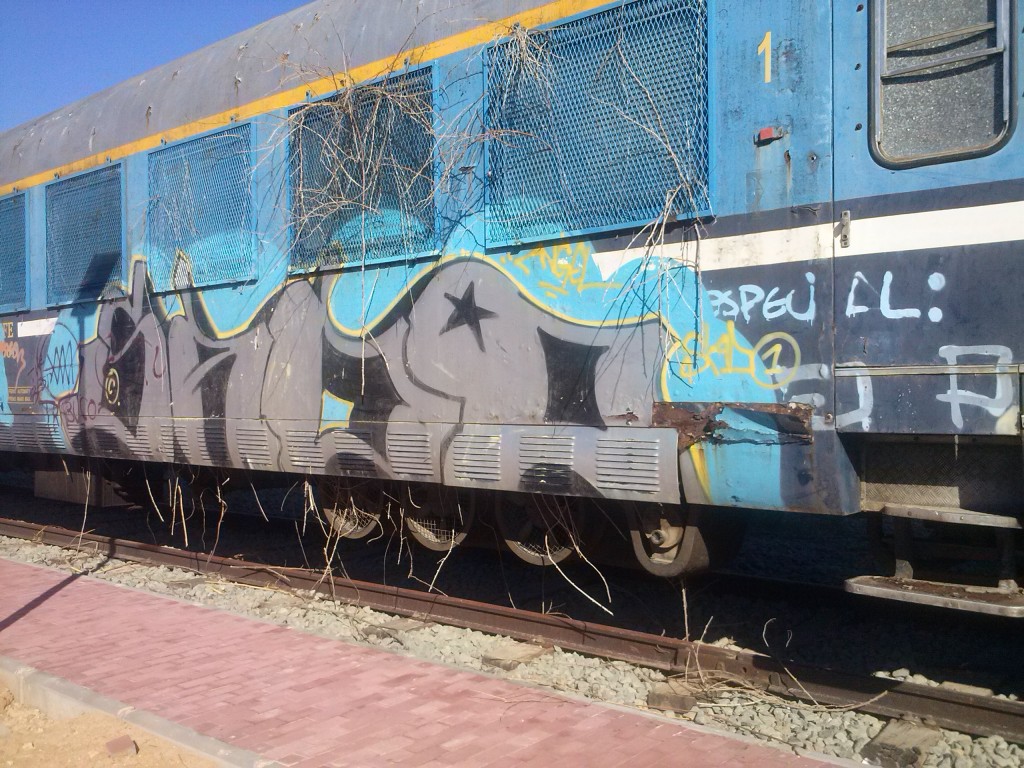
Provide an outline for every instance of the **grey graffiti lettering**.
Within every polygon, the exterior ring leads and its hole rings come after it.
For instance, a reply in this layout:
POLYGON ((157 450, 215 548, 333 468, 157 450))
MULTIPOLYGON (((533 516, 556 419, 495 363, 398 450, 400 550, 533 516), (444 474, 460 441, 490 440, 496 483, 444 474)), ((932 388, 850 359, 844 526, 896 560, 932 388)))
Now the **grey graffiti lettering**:
POLYGON ((712 308, 717 317, 725 319, 742 319, 749 323, 752 317, 757 314, 769 321, 788 316, 796 320, 811 323, 816 315, 815 290, 815 275, 809 271, 805 276, 808 290, 806 308, 801 310, 795 305, 796 288, 791 290, 783 296, 779 296, 783 289, 778 286, 767 289, 755 284, 744 284, 735 289, 719 290, 708 290, 712 308))
POLYGON ((840 429, 859 422, 863 431, 870 431, 872 424, 872 413, 874 406, 872 381, 870 376, 866 374, 857 374, 855 378, 858 397, 858 408, 836 416, 836 428, 840 429))
MULTIPOLYGON (((877 296, 877 308, 883 317, 890 320, 911 319, 921 319, 922 309, 915 307, 897 308, 893 306, 893 288, 894 272, 884 271, 880 290, 876 289, 863 272, 856 271, 852 279, 846 301, 845 314, 849 318, 868 312, 876 305, 870 294, 877 296), (866 296, 862 286, 871 292, 866 296)), ((940 273, 932 273, 928 279, 928 287, 935 292, 940 292, 945 286, 945 277, 940 273)), ((930 321, 936 323, 941 322, 943 315, 941 308, 932 306, 928 309, 927 316, 930 321)))
MULTIPOLYGON (((958 374, 954 372, 949 374, 949 389, 944 393, 937 395, 938 400, 950 404, 952 421, 958 429, 964 426, 962 407, 966 406, 982 408, 995 417, 1001 416, 1013 403, 1013 394, 1012 373, 998 373, 994 375, 996 386, 994 395, 988 396, 959 388, 958 374)), ((961 346, 947 345, 940 348, 939 354, 950 365, 957 365, 962 357, 986 357, 993 358, 996 365, 1007 365, 1013 360, 1013 353, 1008 347, 996 345, 961 346)))
MULTIPOLYGON (((874 406, 872 382, 870 376, 857 374, 856 378, 858 398, 858 407, 843 414, 837 414, 835 418, 835 427, 839 429, 859 422, 863 431, 869 431, 872 423, 872 413, 874 406)), ((829 366, 822 364, 806 364, 798 367, 790 383, 791 388, 795 382, 812 381, 820 385, 823 390, 827 388, 831 379, 829 366)), ((811 405, 817 410, 821 410, 827 403, 826 395, 819 391, 788 395, 790 401, 811 405)), ((812 429, 823 430, 830 427, 823 414, 815 413, 812 418, 812 429)))
POLYGON ((851 318, 861 313, 867 312, 870 307, 860 304, 855 304, 855 298, 858 286, 863 283, 869 287, 873 287, 864 275, 859 270, 855 274, 848 294, 846 306, 846 316, 851 318))
POLYGON ((914 318, 920 318, 921 312, 918 308, 892 309, 890 300, 891 288, 893 277, 893 272, 886 271, 883 278, 882 288, 880 298, 880 310, 883 316, 889 319, 914 318))

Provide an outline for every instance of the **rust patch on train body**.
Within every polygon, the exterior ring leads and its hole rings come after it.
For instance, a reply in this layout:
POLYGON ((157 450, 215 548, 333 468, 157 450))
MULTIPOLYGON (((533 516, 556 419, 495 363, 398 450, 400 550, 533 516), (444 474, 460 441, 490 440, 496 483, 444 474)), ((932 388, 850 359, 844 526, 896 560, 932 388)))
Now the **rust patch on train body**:
POLYGON ((736 429, 727 416, 735 413, 762 427, 763 442, 797 442, 810 443, 814 440, 811 422, 814 407, 806 404, 796 403, 673 402, 659 402, 654 404, 652 412, 652 426, 675 428, 679 436, 679 450, 682 451, 699 442, 709 441, 714 442, 728 439, 724 433, 736 429), (778 436, 772 441, 772 435, 778 436))

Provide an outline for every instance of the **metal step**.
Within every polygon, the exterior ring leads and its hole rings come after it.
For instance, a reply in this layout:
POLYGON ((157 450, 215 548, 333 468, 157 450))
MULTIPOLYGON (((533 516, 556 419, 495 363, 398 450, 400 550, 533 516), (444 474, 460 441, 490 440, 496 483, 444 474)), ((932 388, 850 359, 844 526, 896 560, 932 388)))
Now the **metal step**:
POLYGON ((1022 527, 1019 520, 1015 517, 991 514, 950 507, 934 507, 887 504, 882 507, 880 511, 883 515, 894 517, 952 524, 956 524, 999 528, 1018 529, 1022 527))
POLYGON ((878 576, 860 576, 845 580, 845 590, 851 593, 972 612, 1016 618, 1024 618, 1024 590, 1017 589, 1009 590, 992 587, 965 586, 914 579, 878 576))

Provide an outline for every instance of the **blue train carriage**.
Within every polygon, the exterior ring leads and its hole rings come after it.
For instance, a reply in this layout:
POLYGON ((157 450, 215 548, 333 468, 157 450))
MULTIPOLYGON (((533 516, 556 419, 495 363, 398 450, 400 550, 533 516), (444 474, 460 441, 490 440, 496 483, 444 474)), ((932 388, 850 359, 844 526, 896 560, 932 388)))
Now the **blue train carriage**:
POLYGON ((318 1, 0 136, 0 351, 0 451, 32 466, 73 459, 132 488, 132 478, 180 469, 237 476, 304 475, 312 479, 337 532, 356 539, 380 528, 381 489, 400 484, 408 530, 422 545, 445 550, 464 540, 477 517, 491 517, 513 553, 542 566, 571 555, 611 509, 621 516, 620 558, 667 577, 704 569, 733 549, 746 509, 867 516, 880 571, 847 582, 857 592, 1007 615, 1024 612, 1015 576, 1022 478, 1018 323, 1005 321, 1014 306, 1013 252, 1021 238, 1021 139, 1015 134, 1020 4, 1009 0, 939 2, 768 0, 635 0, 630 2, 474 0, 407 9, 318 1), (982 561, 972 588, 932 572, 950 561, 982 561))

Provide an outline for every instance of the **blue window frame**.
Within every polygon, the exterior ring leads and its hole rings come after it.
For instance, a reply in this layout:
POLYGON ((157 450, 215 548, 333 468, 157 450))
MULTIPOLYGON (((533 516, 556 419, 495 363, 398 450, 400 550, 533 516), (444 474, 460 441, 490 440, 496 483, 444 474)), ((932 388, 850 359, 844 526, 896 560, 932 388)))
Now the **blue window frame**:
POLYGON ((513 35, 489 48, 486 55, 487 205, 487 246, 508 245, 590 232, 641 226, 660 219, 693 218, 709 212, 708 175, 708 14, 705 0, 637 0, 542 30, 515 30, 513 35))
POLYGON ((46 188, 46 229, 47 301, 51 306, 121 296, 124 290, 124 230, 122 165, 116 164, 50 183, 46 188))
POLYGON ((356 264, 390 262, 436 252, 438 245, 435 199, 434 154, 435 150, 433 69, 427 67, 343 90, 331 98, 294 109, 290 114, 289 184, 292 240, 289 269, 298 272, 356 264))
POLYGON ((148 159, 148 179, 147 252, 149 273, 156 291, 177 290, 250 280, 254 275, 255 239, 251 185, 253 166, 251 124, 245 123, 152 152, 148 159))
POLYGON ((0 199, 0 312, 7 313, 25 310, 27 306, 26 275, 27 271, 26 200, 26 194, 22 193, 0 199))

